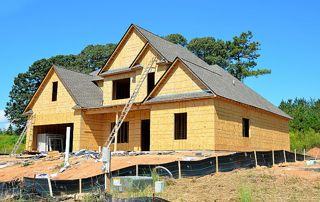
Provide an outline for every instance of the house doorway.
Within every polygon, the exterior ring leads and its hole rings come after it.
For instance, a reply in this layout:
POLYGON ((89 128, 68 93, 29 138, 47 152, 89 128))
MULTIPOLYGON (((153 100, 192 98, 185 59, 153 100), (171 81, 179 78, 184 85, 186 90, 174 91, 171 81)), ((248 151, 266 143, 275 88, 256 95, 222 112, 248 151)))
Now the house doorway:
POLYGON ((150 121, 149 119, 147 120, 141 120, 141 150, 144 151, 149 151, 150 149, 150 121))

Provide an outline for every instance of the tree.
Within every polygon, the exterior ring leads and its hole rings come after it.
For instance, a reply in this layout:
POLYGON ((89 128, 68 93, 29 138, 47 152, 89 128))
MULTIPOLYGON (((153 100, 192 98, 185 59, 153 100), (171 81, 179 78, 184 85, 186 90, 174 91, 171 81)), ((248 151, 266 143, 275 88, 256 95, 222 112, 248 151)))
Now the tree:
POLYGON ((210 65, 216 64, 225 69, 227 68, 229 64, 228 57, 228 52, 227 47, 225 42, 221 40, 216 40, 215 38, 211 37, 206 37, 202 38, 193 38, 187 46, 188 49, 210 65))
POLYGON ((170 34, 164 37, 163 38, 175 44, 180 45, 183 47, 187 47, 186 46, 188 43, 186 38, 180 34, 170 34))
POLYGON ((227 45, 229 66, 225 69, 237 78, 242 81, 247 77, 256 76, 267 74, 271 74, 271 70, 265 69, 260 69, 254 70, 257 64, 256 60, 261 56, 257 52, 260 48, 260 43, 252 41, 253 35, 251 31, 241 33, 239 37, 235 36, 232 41, 227 41, 226 43, 227 45))
POLYGON ((17 127, 17 131, 20 132, 23 128, 26 121, 26 116, 22 115, 23 111, 29 102, 34 93, 37 89, 46 74, 50 68, 54 65, 63 66, 68 69, 84 73, 88 73, 100 68, 104 65, 107 59, 113 51, 116 45, 114 44, 107 44, 105 45, 90 45, 83 49, 80 54, 76 55, 59 55, 52 57, 48 59, 41 59, 33 63, 29 68, 27 72, 23 73, 19 73, 17 77, 14 79, 14 83, 11 90, 9 94, 9 100, 6 105, 5 112, 5 116, 17 127))

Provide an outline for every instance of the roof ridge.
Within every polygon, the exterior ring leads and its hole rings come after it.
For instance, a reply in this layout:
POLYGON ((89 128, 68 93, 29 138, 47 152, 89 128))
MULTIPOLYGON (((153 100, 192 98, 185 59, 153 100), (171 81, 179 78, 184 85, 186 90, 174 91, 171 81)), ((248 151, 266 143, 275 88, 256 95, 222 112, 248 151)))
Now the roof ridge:
POLYGON ((81 72, 75 70, 71 70, 63 66, 57 65, 54 64, 53 67, 56 68, 65 70, 71 72, 83 75, 85 76, 94 77, 94 75, 92 75, 81 72))

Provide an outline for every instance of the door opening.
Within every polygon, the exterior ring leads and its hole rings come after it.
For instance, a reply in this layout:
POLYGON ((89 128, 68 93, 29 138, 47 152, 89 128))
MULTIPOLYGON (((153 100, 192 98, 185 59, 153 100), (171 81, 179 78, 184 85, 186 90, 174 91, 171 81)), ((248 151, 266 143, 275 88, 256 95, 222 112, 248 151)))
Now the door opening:
POLYGON ((150 151, 150 120, 141 120, 141 150, 144 151, 150 151))

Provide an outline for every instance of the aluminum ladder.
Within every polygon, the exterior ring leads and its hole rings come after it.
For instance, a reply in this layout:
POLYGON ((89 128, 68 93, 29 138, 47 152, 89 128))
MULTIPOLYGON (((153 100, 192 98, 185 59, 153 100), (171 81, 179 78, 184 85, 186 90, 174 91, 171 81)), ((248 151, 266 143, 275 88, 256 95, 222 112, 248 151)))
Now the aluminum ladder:
POLYGON ((150 61, 145 69, 144 69, 140 79, 137 84, 132 94, 129 99, 129 100, 124 107, 119 117, 119 119, 117 123, 115 125, 110 133, 107 141, 106 142, 105 146, 109 149, 117 133, 126 117, 132 106, 135 100, 144 81, 148 74, 151 70, 153 65, 156 63, 157 59, 156 57, 153 57, 150 61))
POLYGON ((30 125, 33 118, 33 115, 31 115, 29 119, 28 119, 26 124, 23 130, 19 136, 19 137, 12 150, 10 154, 12 157, 12 155, 16 155, 16 153, 25 137, 27 133, 27 130, 29 126, 30 125))

